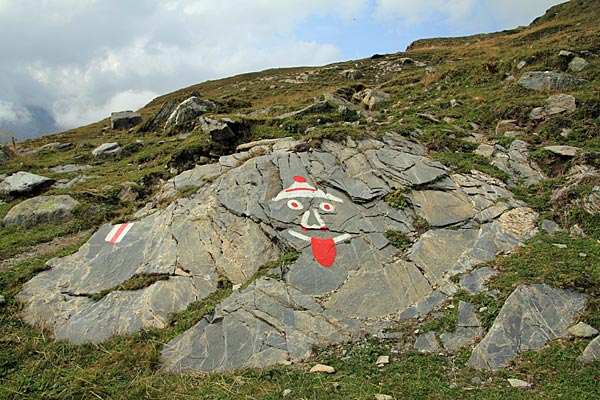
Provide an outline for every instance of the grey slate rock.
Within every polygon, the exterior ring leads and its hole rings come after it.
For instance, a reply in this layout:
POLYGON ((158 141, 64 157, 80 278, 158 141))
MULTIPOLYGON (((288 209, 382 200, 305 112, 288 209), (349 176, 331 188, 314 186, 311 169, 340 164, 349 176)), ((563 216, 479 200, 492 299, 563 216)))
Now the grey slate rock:
POLYGON ((129 110, 127 111, 115 112, 111 113, 111 129, 115 130, 119 130, 128 129, 134 127, 142 122, 142 117, 139 113, 129 110))
POLYGON ((581 357, 577 357, 577 361, 584 363, 588 363, 596 361, 600 359, 600 337, 597 337, 591 341, 585 349, 581 357))
POLYGON ((455 351, 462 347, 472 344, 478 336, 482 335, 484 331, 475 313, 474 305, 461 301, 460 300, 458 308, 458 317, 456 330, 452 332, 445 332, 440 335, 440 339, 443 344, 444 348, 450 351, 455 351))
POLYGON ((486 285, 487 281, 492 277, 499 273, 494 269, 489 267, 484 267, 475 270, 472 272, 461 277, 459 283, 462 289, 466 291, 471 294, 476 294, 481 293, 487 290, 486 285))
POLYGON ((572 146, 568 146, 558 145, 556 146, 545 146, 544 149, 555 154, 566 157, 575 157, 580 148, 572 146))
POLYGON ((568 332, 572 335, 576 337, 589 338, 597 336, 599 332, 594 328, 589 325, 582 322, 580 322, 573 326, 569 327, 568 332))
POLYGON ((67 195, 58 195, 56 196, 40 196, 25 200, 12 208, 6 215, 3 221, 4 227, 16 226, 29 227, 40 224, 52 222, 66 222, 73 218, 71 211, 81 203, 67 195))
POLYGON ((543 230, 549 234, 553 234, 559 231, 560 231, 560 227, 558 224, 551 220, 543 220, 541 226, 543 230))
POLYGON ((52 179, 23 171, 19 171, 3 179, 0 183, 0 196, 4 196, 8 195, 15 196, 20 196, 43 191, 51 186, 54 181, 52 179))
POLYGON ((109 143, 105 143, 97 147, 93 150, 92 149, 92 154, 94 157, 103 156, 114 155, 121 151, 121 148, 117 142, 113 142, 109 143))
POLYGON ((424 156, 422 147, 390 132, 381 140, 348 141, 346 145, 323 139, 321 148, 308 152, 291 151, 298 142, 288 138, 263 144, 259 153, 252 147, 220 159, 219 163, 199 166, 170 179, 150 205, 142 209, 133 225, 103 226, 76 254, 48 261, 49 270, 40 273, 24 285, 18 299, 23 302, 23 319, 28 323, 50 329, 58 337, 73 342, 98 342, 116 334, 129 334, 140 329, 163 326, 169 314, 185 308, 190 302, 203 300, 218 289, 220 276, 239 288, 216 307, 215 313, 165 346, 161 357, 165 369, 172 371, 214 371, 263 366, 305 359, 313 348, 377 334, 406 314, 424 315, 457 289, 448 279, 496 256, 496 252, 512 252, 519 243, 535 234, 535 213, 515 200, 501 183, 480 173, 450 175, 444 166, 424 156), (409 201, 404 209, 392 208, 383 200, 388 193, 411 186, 427 200, 443 192, 458 199, 466 214, 459 217, 464 230, 440 229, 425 233, 413 247, 408 260, 398 259, 398 250, 384 236, 385 231, 398 231, 415 236, 416 207, 409 201), (262 265, 291 250, 299 252, 298 258, 274 269, 277 279, 260 278, 241 291, 262 265), (113 289, 127 280, 141 274, 159 274, 169 279, 140 290, 128 292, 113 289), (152 204, 173 198, 186 185, 196 188, 188 198, 179 198, 163 209, 152 204), (108 289, 112 292, 96 303, 87 297, 108 289), (119 240, 114 240, 121 229, 129 230, 119 240))
POLYGON ((543 347, 548 341, 561 337, 565 337, 568 333, 567 329, 577 314, 584 309, 586 296, 580 293, 551 288, 546 285, 533 285, 531 286, 519 286, 509 297, 506 301, 488 334, 475 348, 467 364, 475 369, 489 369, 496 371, 505 367, 514 356, 523 352, 543 347))
POLYGON ((227 142, 231 141, 236 138, 236 134, 232 130, 227 123, 222 120, 218 121, 210 118, 202 117, 200 120, 200 126, 203 132, 211 137, 211 139, 217 142, 227 142))
POLYGON ((530 71, 532 72, 527 72, 522 75, 518 82, 519 85, 527 89, 540 91, 545 90, 556 90, 563 89, 579 85, 588 82, 587 80, 570 75, 547 71, 544 72, 540 71, 530 71))
POLYGON ((575 97, 565 94, 557 94, 549 97, 546 101, 547 104, 543 107, 539 107, 532 110, 530 114, 530 118, 537 120, 547 118, 551 116, 563 113, 571 113, 576 111, 576 104, 575 97))
POLYGON ((167 120, 164 127, 165 130, 178 125, 182 125, 191 122, 201 115, 208 111, 216 108, 216 104, 209 100, 201 99, 195 96, 191 96, 191 97, 182 102, 172 111, 167 120))
POLYGON ((437 339, 435 332, 431 331, 420 335, 416 340, 413 346, 415 350, 425 353, 433 353, 440 352, 441 348, 437 339))
POLYGON ((568 69, 573 72, 580 72, 586 68, 589 64, 590 63, 583 58, 579 57, 575 57, 569 62, 568 67, 568 69))
POLYGON ((434 309, 442 305, 447 298, 447 297, 442 291, 438 290, 434 290, 431 294, 420 300, 408 308, 400 314, 400 318, 403 319, 417 318, 425 316, 431 312, 434 309))

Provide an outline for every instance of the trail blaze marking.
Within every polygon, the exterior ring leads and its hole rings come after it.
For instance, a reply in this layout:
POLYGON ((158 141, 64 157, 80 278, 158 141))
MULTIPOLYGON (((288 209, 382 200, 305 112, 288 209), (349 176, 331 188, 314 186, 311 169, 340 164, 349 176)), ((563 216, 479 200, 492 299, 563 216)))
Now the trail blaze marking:
POLYGON ((111 244, 115 244, 121 242, 121 241, 129 231, 134 224, 135 223, 124 223, 122 224, 115 225, 105 238, 105 240, 111 244))

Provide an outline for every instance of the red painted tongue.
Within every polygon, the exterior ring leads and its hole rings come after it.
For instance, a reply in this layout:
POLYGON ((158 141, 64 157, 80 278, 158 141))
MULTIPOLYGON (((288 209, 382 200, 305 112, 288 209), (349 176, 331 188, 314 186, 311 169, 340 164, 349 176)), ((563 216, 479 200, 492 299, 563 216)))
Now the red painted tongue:
POLYGON ((335 244, 333 238, 322 239, 316 238, 311 238, 311 243, 313 255, 315 260, 320 264, 325 267, 330 267, 333 263, 335 259, 336 255, 336 251, 335 244))

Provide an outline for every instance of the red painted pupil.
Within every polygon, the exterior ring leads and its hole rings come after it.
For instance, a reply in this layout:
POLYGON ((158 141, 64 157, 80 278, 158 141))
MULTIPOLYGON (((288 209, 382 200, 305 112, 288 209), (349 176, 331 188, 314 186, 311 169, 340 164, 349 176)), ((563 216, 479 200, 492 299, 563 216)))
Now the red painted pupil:
POLYGON ((328 204, 325 204, 324 207, 324 209, 329 211, 331 208, 332 207, 328 204))
POLYGON ((305 178, 301 176, 294 176, 294 181, 299 183, 303 183, 307 182, 305 178))
POLYGON ((299 203, 293 202, 291 204, 292 207, 297 208, 298 208, 299 205, 297 204, 299 203))

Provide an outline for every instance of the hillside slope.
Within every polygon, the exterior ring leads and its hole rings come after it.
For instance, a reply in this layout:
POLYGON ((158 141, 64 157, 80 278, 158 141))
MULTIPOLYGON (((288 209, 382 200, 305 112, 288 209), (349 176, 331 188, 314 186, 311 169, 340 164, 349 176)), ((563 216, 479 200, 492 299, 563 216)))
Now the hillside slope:
MULTIPOLYGON (((470 347, 426 355, 412 349, 421 332, 454 332, 462 303, 473 304, 484 329, 490 330, 504 303, 519 285, 543 284, 587 295, 587 307, 576 318, 598 329, 600 325, 600 57, 600 8, 595 0, 574 0, 554 7, 526 27, 496 33, 460 38, 423 39, 412 43, 406 51, 318 67, 275 69, 205 82, 158 97, 139 111, 144 122, 130 129, 110 130, 110 120, 21 143, 17 150, 6 146, 0 172, 7 176, 20 171, 38 174, 57 182, 24 194, 6 193, 0 203, 0 216, 4 219, 13 208, 34 195, 68 195, 78 201, 67 222, 42 223, 32 226, 8 226, 0 229, 0 293, 5 299, 0 324, 0 398, 161 398, 174 393, 205 398, 277 398, 286 388, 299 398, 372 398, 377 392, 412 398, 598 398, 598 360, 587 365, 576 361, 591 339, 570 336, 553 341, 539 352, 521 354, 499 372, 473 369, 466 363, 472 353, 470 347), (371 143, 373 152, 393 137, 401 137, 409 158, 423 146, 423 154, 448 168, 448 174, 485 174, 511 193, 497 200, 518 208, 525 203, 540 215, 535 226, 541 233, 510 255, 490 261, 488 266, 501 272, 488 283, 496 295, 459 292, 446 298, 434 314, 399 322, 387 329, 385 339, 372 337, 353 344, 338 344, 315 352, 313 361, 335 365, 338 373, 327 378, 306 374, 306 365, 245 370, 201 377, 169 375, 160 371, 159 358, 163 345, 187 331, 232 293, 232 281, 222 278, 207 297, 170 316, 162 329, 147 329, 128 336, 116 336, 101 344, 72 345, 50 338, 54 332, 32 328, 22 321, 24 306, 16 297, 27 281, 49 267, 45 263, 51 258, 76 252, 73 240, 106 224, 140 220, 139 210, 164 210, 215 181, 214 190, 227 188, 225 183, 207 175, 200 184, 190 178, 200 166, 242 164, 255 157, 271 157, 270 150, 242 153, 271 139, 287 138, 298 158, 335 146, 352 148, 352 143, 371 143), (106 143, 119 143, 119 153, 96 157, 91 151, 106 143), (534 384, 528 392, 509 388, 505 378, 519 378, 534 384), (391 355, 392 363, 383 367, 375 365, 379 355, 391 355)), ((437 190, 450 192, 441 182, 442 174, 427 182, 413 181, 409 190, 392 191, 382 199, 391 208, 413 207, 422 193, 437 190)), ((412 217, 409 238, 396 231, 375 230, 405 253, 429 223, 412 217)), ((143 273, 99 295, 94 302, 112 293, 150 288, 165 277, 143 273)), ((276 262, 258 267, 254 279, 278 266, 292 265, 299 254, 284 251, 276 262)), ((439 224, 450 235, 463 226, 439 224)), ((269 257, 277 253, 277 246, 267 245, 269 257)), ((332 188, 334 179, 317 183, 332 188)), ((251 216, 265 226, 260 213, 251 216)), ((341 152, 335 153, 339 163, 345 162, 341 152)))

